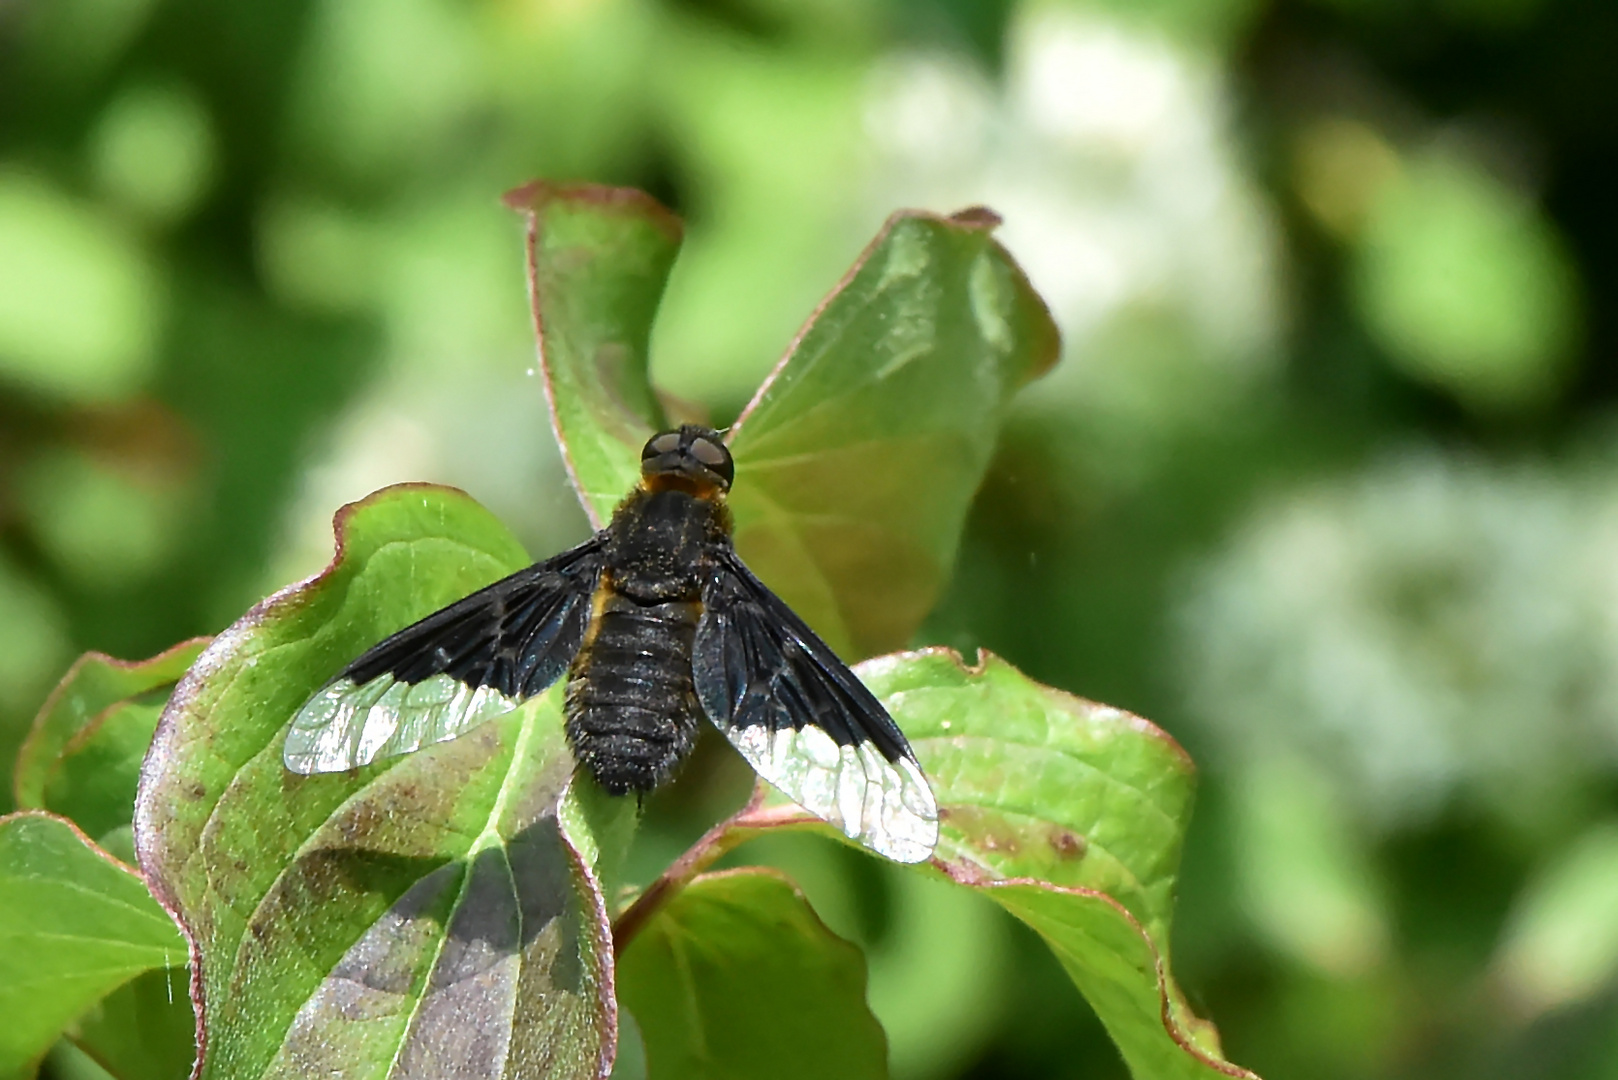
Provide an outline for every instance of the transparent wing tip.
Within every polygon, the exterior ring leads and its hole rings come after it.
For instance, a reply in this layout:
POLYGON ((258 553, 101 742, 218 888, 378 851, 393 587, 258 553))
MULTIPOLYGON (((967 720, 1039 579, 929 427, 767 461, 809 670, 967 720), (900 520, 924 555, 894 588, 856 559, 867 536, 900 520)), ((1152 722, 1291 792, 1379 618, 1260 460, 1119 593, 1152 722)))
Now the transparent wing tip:
POLYGON ((752 725, 727 731, 726 735, 761 776, 806 810, 840 829, 844 835, 873 851, 898 862, 915 863, 931 859, 937 844, 939 831, 936 799, 918 765, 907 757, 889 763, 870 742, 840 746, 818 727, 807 726, 800 730, 752 725))
POLYGON ((338 679, 311 698, 293 718, 283 748, 283 762, 288 770, 303 775, 346 771, 456 737, 478 725, 516 709, 521 701, 501 694, 488 685, 474 688, 442 673, 410 685, 386 673, 361 685, 346 677, 338 679))

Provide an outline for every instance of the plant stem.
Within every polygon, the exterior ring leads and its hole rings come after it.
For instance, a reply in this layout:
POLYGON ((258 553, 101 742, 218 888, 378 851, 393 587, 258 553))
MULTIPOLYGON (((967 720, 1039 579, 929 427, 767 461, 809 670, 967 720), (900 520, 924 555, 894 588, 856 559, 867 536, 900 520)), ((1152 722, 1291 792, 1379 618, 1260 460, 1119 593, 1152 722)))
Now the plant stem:
POLYGON ((614 957, 620 957, 637 932, 688 884, 720 858, 760 833, 779 826, 804 820, 809 815, 797 806, 761 807, 768 790, 762 783, 757 785, 747 804, 735 814, 715 825, 668 867, 613 923, 614 957))

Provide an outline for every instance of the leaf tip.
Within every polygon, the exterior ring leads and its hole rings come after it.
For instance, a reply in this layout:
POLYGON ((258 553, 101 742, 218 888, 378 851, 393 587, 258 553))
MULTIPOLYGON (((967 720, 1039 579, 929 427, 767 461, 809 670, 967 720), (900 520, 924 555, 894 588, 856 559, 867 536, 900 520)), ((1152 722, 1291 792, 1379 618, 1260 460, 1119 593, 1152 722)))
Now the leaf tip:
POLYGON ((559 183, 539 178, 509 190, 502 196, 502 202, 509 208, 528 217, 532 223, 552 204, 558 202, 582 203, 601 209, 625 211, 642 218, 662 231, 671 241, 678 243, 683 235, 683 223, 677 215, 652 196, 638 189, 585 182, 559 183))
POLYGON ((947 220, 976 230, 991 231, 1001 225, 1003 220, 999 214, 989 207, 980 204, 964 208, 949 215, 947 220))
MULTIPOLYGON (((990 242, 1011 270, 1025 299, 1030 305, 1031 340, 1029 346, 1031 360, 1023 380, 1030 381, 1046 374, 1059 360, 1061 353, 1061 333, 1043 297, 1032 285, 1021 265, 1001 243, 990 242)), ((1003 218, 989 207, 980 204, 963 208, 942 219, 946 224, 987 235, 1003 224, 1003 218)))

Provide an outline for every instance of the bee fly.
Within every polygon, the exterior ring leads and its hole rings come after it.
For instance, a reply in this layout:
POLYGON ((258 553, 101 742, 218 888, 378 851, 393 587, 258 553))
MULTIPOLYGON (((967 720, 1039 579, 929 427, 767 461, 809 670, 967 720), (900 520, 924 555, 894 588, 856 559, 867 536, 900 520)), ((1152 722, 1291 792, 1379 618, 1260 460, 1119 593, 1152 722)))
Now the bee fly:
POLYGON ((645 794, 669 779, 696 742, 698 719, 705 714, 763 777, 800 805, 880 853, 905 863, 928 859, 937 841, 937 806, 910 747, 882 705, 809 627, 747 569, 734 550, 725 499, 735 474, 732 458, 716 431, 687 425, 653 436, 643 448, 640 485, 618 506, 608 526, 580 545, 509 576, 395 634, 360 656, 297 712, 283 748, 286 768, 304 774, 343 771, 455 737, 542 692, 566 672, 566 735, 576 757, 612 795, 645 794))

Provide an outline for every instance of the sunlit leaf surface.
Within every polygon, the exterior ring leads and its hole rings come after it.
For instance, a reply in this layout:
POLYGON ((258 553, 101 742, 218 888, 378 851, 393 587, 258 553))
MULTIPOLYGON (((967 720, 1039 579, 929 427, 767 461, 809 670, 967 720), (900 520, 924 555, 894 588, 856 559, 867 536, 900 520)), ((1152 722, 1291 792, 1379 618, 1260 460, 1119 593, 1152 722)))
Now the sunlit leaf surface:
MULTIPOLYGON (((134 777, 128 769, 128 752, 137 741, 135 764, 153 730, 147 726, 144 739, 129 734, 132 726, 156 721, 152 705, 161 705, 162 698, 206 646, 206 639, 185 642, 142 662, 123 661, 98 653, 87 653, 74 664, 44 704, 18 756, 15 777, 17 805, 27 808, 49 808, 72 818, 94 836, 104 831, 100 821, 89 821, 79 815, 80 806, 59 806, 55 802, 80 786, 61 774, 84 768, 117 770, 116 780, 101 772, 94 792, 85 792, 86 798, 133 801, 134 777), (145 715, 124 715, 131 705, 145 715)), ((121 819, 113 824, 128 824, 129 806, 123 806, 121 819)))
POLYGON ((1035 683, 1000 658, 987 654, 979 668, 965 667, 950 650, 936 649, 874 659, 860 666, 859 673, 884 701, 913 744, 946 814, 937 856, 964 878, 1034 878, 1063 886, 1094 889, 1115 898, 1153 937, 1165 937, 1171 915, 1174 884, 1195 780, 1191 760, 1171 738, 1142 718, 1035 683))
POLYGON ((156 728, 167 694, 157 691, 154 700, 122 701, 99 714, 96 724, 71 741, 46 787, 45 807, 72 820, 97 839, 130 826, 140 767, 156 728))
POLYGON ((136 840, 142 864, 192 938, 208 1032, 203 1071, 205 1077, 595 1077, 610 1068, 614 1017, 610 946, 593 866, 623 846, 618 830, 635 804, 574 788, 556 691, 457 740, 346 774, 297 777, 282 767, 282 736, 293 711, 351 658, 388 633, 527 563, 526 554, 499 523, 459 491, 408 484, 379 492, 339 514, 339 557, 322 575, 270 597, 219 637, 175 690, 143 772, 136 812, 136 840))
MULTIPOLYGON (((846 657, 903 647, 936 600, 952 566, 966 510, 988 463, 1006 403, 1017 389, 1055 363, 1060 342, 1050 315, 1010 256, 991 238, 994 216, 978 209, 947 218, 913 212, 897 214, 807 324, 732 432, 738 477, 732 495, 738 549, 753 568, 846 657)), ((531 295, 554 421, 587 509, 600 524, 636 480, 640 446, 661 417, 646 378, 645 335, 679 238, 677 221, 641 193, 591 187, 559 188, 536 183, 507 198, 529 215, 531 295)))
POLYGON ((507 203, 527 216, 530 296, 545 388, 566 462, 592 520, 599 528, 637 479, 641 445, 664 421, 647 377, 647 348, 653 317, 682 235, 680 221, 648 196, 636 190, 585 185, 559 186, 537 181, 508 194, 507 203))
POLYGON ((887 1076, 885 1036, 865 1002, 865 961, 858 949, 825 929, 794 884, 772 870, 748 869, 697 877, 643 928, 622 957, 619 972, 620 997, 638 1021, 645 1047, 649 1080, 750 1080, 754 1078, 879 1078, 887 1076))
POLYGON ((913 212, 896 213, 839 287, 825 300, 740 420, 730 439, 738 470, 733 499, 737 547, 750 566, 843 654, 863 656, 904 646, 938 597, 951 569, 966 512, 991 457, 1005 404, 1016 390, 1055 362, 1060 341, 1048 311, 1008 253, 990 237, 996 218, 981 209, 945 218, 913 212))
POLYGON ((871 660, 859 669, 909 736, 945 810, 938 862, 953 879, 979 888, 1041 934, 1101 1018, 1137 1078, 1252 1075, 1222 1060, 1215 1030, 1186 1008, 1169 972, 1169 934, 1175 883, 1195 783, 1192 761, 1172 738, 1142 718, 1037 684, 1000 659, 984 653, 978 668, 967 668, 947 649, 871 660))
POLYGON ((175 926, 131 869, 107 856, 69 822, 41 812, 24 811, 0 819, 0 1018, 0 1078, 19 1074, 46 1051, 65 1026, 113 989, 148 970, 185 962, 186 946, 175 926))
MULTIPOLYGON (((1193 1015, 1170 976, 1168 948, 1174 889, 1195 778, 1190 758, 1167 734, 1137 716, 1040 685, 989 653, 974 669, 949 650, 935 649, 875 658, 857 669, 903 728, 936 792, 942 815, 937 858, 916 868, 982 892, 1039 932, 1097 1013, 1138 1080, 1254 1075, 1223 1060, 1214 1027, 1193 1015)), ((763 831, 796 827, 839 836, 819 821, 792 812, 777 795, 735 819, 735 827, 711 845, 715 854, 763 831)))

